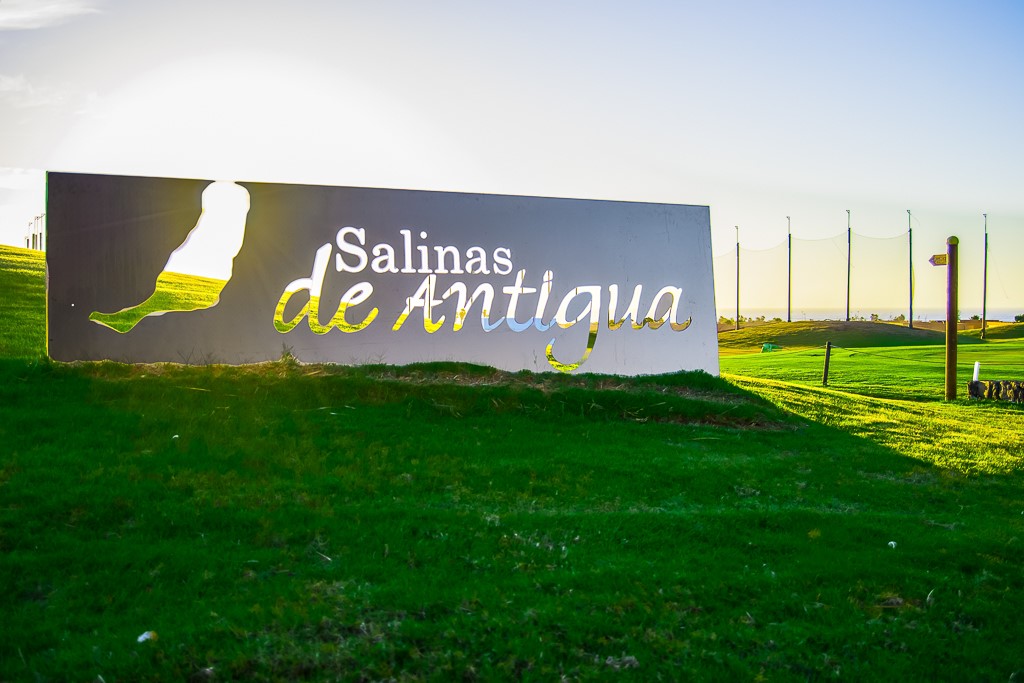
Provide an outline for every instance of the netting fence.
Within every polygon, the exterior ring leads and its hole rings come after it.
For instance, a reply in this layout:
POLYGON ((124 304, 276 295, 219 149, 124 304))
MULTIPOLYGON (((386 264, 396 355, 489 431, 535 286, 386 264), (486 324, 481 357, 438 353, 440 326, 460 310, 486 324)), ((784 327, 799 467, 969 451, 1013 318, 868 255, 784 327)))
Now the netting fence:
MULTIPOLYGON (((938 251, 945 252, 945 244, 915 244, 910 231, 891 237, 874 237, 849 231, 825 239, 788 238, 771 249, 747 249, 739 245, 714 257, 716 302, 720 318, 728 321, 757 319, 806 320, 945 320, 946 271, 930 264, 928 258, 938 251)), ((988 320, 1012 320, 1016 314, 1024 313, 1024 289, 1016 286, 1021 277, 1016 254, 989 247, 987 259, 988 289, 985 293, 985 246, 960 243, 959 290, 961 321, 985 313, 988 320)))

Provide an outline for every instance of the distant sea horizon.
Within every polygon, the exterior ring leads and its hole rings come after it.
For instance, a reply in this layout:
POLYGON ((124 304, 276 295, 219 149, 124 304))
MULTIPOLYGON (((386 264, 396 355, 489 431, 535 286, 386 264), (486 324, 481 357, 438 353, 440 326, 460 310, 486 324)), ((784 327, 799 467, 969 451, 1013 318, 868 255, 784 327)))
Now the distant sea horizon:
MULTIPOLYGON (((843 321, 847 318, 845 308, 794 308, 792 310, 792 319, 800 321, 806 320, 823 321, 843 321)), ((870 320, 873 314, 878 315, 881 321, 895 320, 899 315, 907 316, 907 309, 851 307, 850 318, 870 320)), ((756 319, 763 315, 768 321, 776 318, 787 320, 787 308, 757 307, 746 309, 740 308, 740 315, 747 319, 756 319)), ((1019 309, 1001 308, 989 308, 986 312, 986 320, 996 322, 1013 322, 1015 316, 1024 314, 1024 303, 1019 309)), ((924 307, 920 309, 914 308, 914 321, 927 322, 946 321, 946 308, 924 307)), ((969 320, 975 315, 982 316, 982 308, 960 307, 960 321, 969 320)), ((735 308, 730 309, 720 307, 717 315, 734 320, 736 313, 735 308)))

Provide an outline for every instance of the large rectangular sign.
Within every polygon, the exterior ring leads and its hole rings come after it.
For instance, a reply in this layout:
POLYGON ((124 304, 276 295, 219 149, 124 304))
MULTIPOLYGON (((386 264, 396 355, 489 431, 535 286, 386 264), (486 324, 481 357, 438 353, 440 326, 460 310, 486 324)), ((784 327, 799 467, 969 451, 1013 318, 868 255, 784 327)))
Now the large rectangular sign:
POLYGON ((278 359, 286 350, 303 362, 403 364, 450 359, 500 368, 638 374, 700 369, 717 375, 718 355, 708 207, 323 186, 48 173, 48 350, 56 361, 91 360, 247 363, 278 359))

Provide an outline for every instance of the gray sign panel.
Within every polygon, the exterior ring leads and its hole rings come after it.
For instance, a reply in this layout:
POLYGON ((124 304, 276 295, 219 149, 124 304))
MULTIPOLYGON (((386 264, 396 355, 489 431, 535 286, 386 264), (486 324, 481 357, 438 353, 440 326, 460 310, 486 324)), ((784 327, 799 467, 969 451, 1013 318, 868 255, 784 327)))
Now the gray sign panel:
POLYGON ((359 188, 49 173, 48 178, 48 349, 56 361, 91 360, 249 363, 277 359, 287 350, 303 362, 402 364, 436 360, 466 361, 500 368, 638 374, 698 369, 718 373, 717 340, 708 207, 359 188))

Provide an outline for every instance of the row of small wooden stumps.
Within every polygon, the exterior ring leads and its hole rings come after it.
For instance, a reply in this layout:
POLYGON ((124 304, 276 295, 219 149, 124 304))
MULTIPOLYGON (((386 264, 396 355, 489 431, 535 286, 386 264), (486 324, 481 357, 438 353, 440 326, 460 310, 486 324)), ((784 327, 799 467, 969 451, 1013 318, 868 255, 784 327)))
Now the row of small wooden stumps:
POLYGON ((968 394, 971 399, 1005 400, 1017 403, 1024 403, 1024 381, 997 380, 993 381, 980 381, 976 380, 968 382, 968 394))

